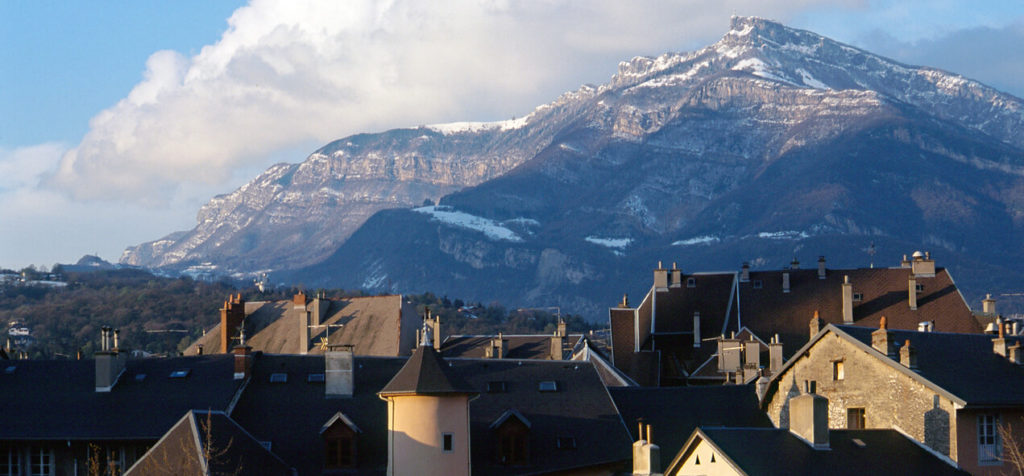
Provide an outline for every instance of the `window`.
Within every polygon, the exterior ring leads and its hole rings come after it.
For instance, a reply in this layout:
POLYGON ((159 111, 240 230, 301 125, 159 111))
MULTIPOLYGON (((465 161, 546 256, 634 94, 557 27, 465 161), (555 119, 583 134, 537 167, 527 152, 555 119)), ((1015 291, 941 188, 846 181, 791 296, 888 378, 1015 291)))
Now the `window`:
POLYGON ((696 284, 695 278, 691 277, 689 277, 686 282, 686 286, 689 288, 693 288, 697 285, 696 284))
POLYGON ((453 452, 453 434, 449 433, 442 433, 442 450, 445 452, 453 452))
POLYGON ((978 447, 979 463, 984 464, 1000 464, 1001 450, 998 434, 998 428, 999 420, 998 415, 992 414, 984 414, 978 416, 978 447))
POLYGON ((924 285, 922 284, 916 284, 915 288, 917 293, 923 292, 924 290, 924 285))
POLYGON ((866 429, 866 423, 865 408, 848 408, 847 413, 847 429, 866 429))
POLYGON ((844 362, 840 360, 832 362, 833 366, 833 380, 836 381, 844 380, 845 376, 844 369, 844 362))
POLYGON ((30 451, 30 476, 49 476, 52 474, 53 466, 53 459, 52 452, 48 449, 40 447, 33 447, 30 451))
POLYGON ((141 382, 145 380, 147 374, 143 373, 140 373, 135 375, 134 380, 137 382, 141 382))
POLYGON ((763 281, 759 279, 757 280, 753 280, 752 283, 753 289, 762 289, 763 287, 763 281))
POLYGON ((0 447, 0 476, 16 476, 21 474, 21 456, 18 450, 13 447, 0 447))
POLYGON ((487 393, 505 393, 507 390, 507 385, 505 381, 491 381, 487 383, 487 393))
POLYGON ((287 383, 287 373, 272 373, 269 377, 269 383, 287 383))
POLYGON ((307 383, 321 383, 325 382, 325 373, 309 373, 307 376, 307 383))
POLYGON ((497 443, 497 452, 496 457, 498 463, 503 465, 518 466, 529 464, 529 427, 517 417, 509 417, 495 430, 497 443))
POLYGON ((558 449, 564 449, 562 450, 572 449, 576 449, 576 442, 574 437, 562 436, 564 437, 557 437, 556 441, 556 445, 558 449))
POLYGON ((558 392, 558 386, 556 381, 541 381, 539 384, 539 392, 558 392))
POLYGON ((861 293, 853 293, 852 298, 853 301, 855 302, 859 302, 863 301, 863 294, 861 293))
POLYGON ((7 367, 6 367, 4 371, 5 374, 12 374, 14 373, 16 369, 16 365, 11 365, 7 367))
POLYGON ((325 467, 330 469, 345 468, 351 468, 355 466, 356 459, 354 435, 340 435, 325 439, 326 446, 325 457, 325 467))
POLYGON ((184 378, 188 376, 190 372, 190 369, 178 369, 170 373, 169 378, 184 378))

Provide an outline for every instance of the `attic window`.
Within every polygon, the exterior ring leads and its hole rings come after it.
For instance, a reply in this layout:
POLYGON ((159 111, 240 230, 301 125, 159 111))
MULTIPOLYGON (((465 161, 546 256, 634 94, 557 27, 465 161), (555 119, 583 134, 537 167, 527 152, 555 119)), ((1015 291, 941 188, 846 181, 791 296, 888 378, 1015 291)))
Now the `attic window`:
POLYGON ((5 374, 12 374, 14 373, 16 369, 16 365, 11 365, 7 367, 6 367, 4 371, 5 374))
POLYGON ((287 383, 287 373, 272 373, 269 377, 269 383, 287 383))
POLYGON ((919 293, 924 291, 924 285, 922 284, 916 284, 915 286, 916 292, 918 292, 919 293))
POLYGON ((170 372, 169 378, 178 379, 182 379, 186 377, 190 374, 190 369, 178 369, 170 372))
POLYGON ((556 447, 563 450, 574 449, 576 448, 576 442, 574 437, 563 436, 556 438, 556 447))
POLYGON ((307 383, 321 383, 325 382, 325 373, 309 373, 307 376, 307 383))
POLYGON ((759 279, 752 281, 752 285, 753 289, 762 289, 763 287, 763 281, 759 279))
POLYGON ((852 300, 855 302, 861 302, 863 299, 863 294, 861 293, 853 293, 852 300))
POLYGON ((487 383, 487 393, 503 393, 507 392, 507 383, 504 381, 491 381, 487 383))
POLYGON ((696 282, 695 278, 691 277, 688 277, 686 281, 686 286, 689 288, 693 288, 696 286, 696 282))
POLYGON ((539 384, 539 392, 558 392, 558 386, 556 381, 541 381, 539 384))
POLYGON ((134 376, 134 380, 137 382, 141 382, 145 380, 147 374, 143 373, 139 373, 134 376))

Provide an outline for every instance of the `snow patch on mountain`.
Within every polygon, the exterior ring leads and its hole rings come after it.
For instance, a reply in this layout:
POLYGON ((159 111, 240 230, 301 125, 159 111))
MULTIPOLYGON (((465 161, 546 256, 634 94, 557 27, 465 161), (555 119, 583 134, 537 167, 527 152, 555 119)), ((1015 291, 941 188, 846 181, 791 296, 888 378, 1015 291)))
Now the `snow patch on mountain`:
POLYGON ((427 125, 426 128, 446 135, 450 135, 460 133, 472 133, 495 130, 504 131, 519 129, 525 127, 532 114, 519 118, 501 121, 487 122, 457 122, 442 124, 427 125))
POLYGON ((716 243, 721 241, 719 237, 711 235, 704 235, 683 240, 679 240, 672 243, 673 246, 687 246, 716 243))
POLYGON ((605 238, 593 236, 585 236, 585 241, 598 245, 610 248, 619 249, 623 249, 633 241, 632 238, 605 238))
POLYGON ((444 224, 475 231, 481 232, 491 239, 515 242, 521 242, 522 238, 508 228, 493 220, 458 211, 446 206, 428 206, 412 209, 412 211, 429 215, 435 220, 444 224))

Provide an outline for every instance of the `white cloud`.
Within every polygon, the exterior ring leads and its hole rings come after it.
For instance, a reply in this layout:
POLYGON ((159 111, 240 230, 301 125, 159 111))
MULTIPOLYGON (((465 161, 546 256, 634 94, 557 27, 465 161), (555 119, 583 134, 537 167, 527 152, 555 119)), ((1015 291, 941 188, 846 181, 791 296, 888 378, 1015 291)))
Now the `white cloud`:
POLYGON ((126 98, 94 117, 82 142, 67 152, 47 184, 77 199, 117 199, 164 207, 188 187, 222 187, 237 168, 267 165, 269 155, 299 143, 323 143, 353 133, 458 120, 491 120, 519 116, 583 83, 606 81, 619 61, 638 54, 650 55, 689 49, 713 40, 726 31, 731 13, 761 15, 786 21, 792 13, 820 4, 859 5, 857 0, 748 0, 727 2, 683 1, 508 1, 462 0, 447 2, 353 0, 340 2, 254 0, 229 18, 229 28, 218 41, 189 58, 172 51, 155 52, 147 63, 144 78, 126 98))

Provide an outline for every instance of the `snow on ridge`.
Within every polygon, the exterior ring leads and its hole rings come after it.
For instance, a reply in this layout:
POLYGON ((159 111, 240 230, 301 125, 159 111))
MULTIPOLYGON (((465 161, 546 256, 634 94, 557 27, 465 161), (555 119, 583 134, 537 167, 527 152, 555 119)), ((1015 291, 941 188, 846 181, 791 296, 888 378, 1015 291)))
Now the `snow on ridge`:
POLYGON ((774 232, 759 232, 757 238, 776 240, 790 240, 808 238, 810 235, 802 231, 778 231, 774 232))
POLYGON ((428 206, 411 209, 412 211, 430 215, 435 220, 448 225, 480 232, 484 234, 490 239, 517 242, 524 241, 516 233, 493 220, 473 215, 463 212, 456 211, 450 207, 442 206, 428 206))
POLYGON ((719 237, 711 235, 703 235, 683 240, 679 240, 672 243, 673 246, 689 246, 703 244, 707 244, 716 243, 721 241, 719 237))
POLYGON ((593 236, 585 236, 585 241, 598 245, 619 250, 623 249, 633 241, 632 238, 605 238, 593 236))
POLYGON ((445 135, 449 135, 459 133, 471 133, 494 130, 498 130, 503 131, 519 129, 525 126, 533 114, 519 118, 501 121, 485 122, 457 122, 442 124, 427 125, 426 128, 445 135))

